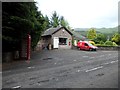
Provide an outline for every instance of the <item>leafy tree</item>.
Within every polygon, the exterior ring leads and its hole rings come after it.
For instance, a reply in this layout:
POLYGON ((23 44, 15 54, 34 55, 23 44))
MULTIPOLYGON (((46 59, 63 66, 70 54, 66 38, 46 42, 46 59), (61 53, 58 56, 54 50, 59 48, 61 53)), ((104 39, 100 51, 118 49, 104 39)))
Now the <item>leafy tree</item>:
POLYGON ((120 34, 119 33, 115 33, 112 38, 112 42, 113 41, 120 45, 120 34))
POLYGON ((46 30, 47 29, 51 27, 50 25, 50 21, 47 15, 43 18, 45 18, 44 26, 46 30))
POLYGON ((105 42, 107 40, 104 34, 97 34, 97 39, 98 41, 102 41, 105 42))
POLYGON ((34 3, 24 3, 16 2, 18 3, 14 2, 5 2, 3 3, 2 4, 2 8, 3 10, 2 17, 3 15, 2 20, 3 18, 2 23, 2 27, 3 35, 2 37, 3 41, 2 45, 3 43, 3 51, 11 51, 15 49, 19 49, 20 47, 20 42, 22 38, 26 35, 32 30, 34 26, 33 22, 30 21, 32 20, 28 20, 32 17, 30 9, 33 9, 30 7, 32 7, 34 3), (7 46, 8 44, 9 46, 9 47, 7 46))
POLYGON ((96 37, 97 36, 96 31, 94 28, 90 28, 92 29, 88 30, 87 34, 87 38, 91 40, 94 40, 96 37))
POLYGON ((59 14, 58 16, 56 11, 54 11, 54 13, 52 15, 51 22, 51 26, 54 27, 60 26, 59 25, 59 14))
POLYGON ((96 38, 94 40, 95 42, 100 44, 101 42, 101 44, 105 42, 107 39, 105 35, 101 33, 97 34, 96 38))
POLYGON ((35 2, 3 2, 2 5, 3 12, 2 13, 2 32, 3 36, 2 34, 3 48, 3 52, 17 50, 19 50, 21 46, 20 47, 21 43, 21 40, 27 36, 27 34, 31 34, 32 44, 32 48, 34 48, 37 44, 37 43, 39 40, 42 32, 48 25, 49 24, 45 24, 48 22, 46 18, 42 15, 40 11, 37 11, 37 6, 36 8, 35 2))
POLYGON ((64 18, 62 15, 60 18, 60 25, 65 27, 68 28, 69 24, 68 23, 64 18))
POLYGON ((42 12, 37 12, 36 18, 34 22, 34 28, 31 32, 32 42, 32 49, 34 49, 35 48, 37 44, 40 39, 42 33, 47 27, 46 21, 44 16, 40 13, 42 12))
POLYGON ((56 27, 60 25, 61 26, 68 28, 66 29, 71 29, 68 23, 63 16, 59 16, 55 10, 50 21, 51 23, 49 24, 53 27, 56 27))
POLYGON ((113 45, 113 42, 111 41, 107 41, 106 40, 105 45, 113 45))

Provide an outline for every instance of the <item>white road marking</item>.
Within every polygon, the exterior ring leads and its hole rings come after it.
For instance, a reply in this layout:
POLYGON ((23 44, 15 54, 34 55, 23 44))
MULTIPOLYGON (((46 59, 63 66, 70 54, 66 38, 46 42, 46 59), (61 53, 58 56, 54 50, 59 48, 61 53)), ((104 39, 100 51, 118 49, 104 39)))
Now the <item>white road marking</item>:
POLYGON ((21 88, 21 86, 16 86, 14 87, 12 88, 14 89, 21 88))
POLYGON ((114 63, 119 61, 117 60, 116 61, 112 61, 109 63, 114 63))
POLYGON ((31 69, 36 67, 28 67, 28 69, 31 69))
POLYGON ((72 61, 76 61, 78 60, 74 60, 72 61))
POLYGON ((53 63, 56 65, 58 63, 53 63))
POLYGON ((101 64, 103 65, 111 64, 108 62, 106 63, 101 64))
POLYGON ((84 57, 89 57, 87 56, 81 56, 84 57))
POLYGON ((96 58, 94 57, 88 57, 91 59, 96 58))
POLYGON ((77 72, 80 72, 82 70, 77 70, 77 72))
POLYGON ((110 56, 112 54, 107 54, 110 56))
POLYGON ((104 67, 102 66, 94 68, 84 71, 87 72, 93 71, 104 67))

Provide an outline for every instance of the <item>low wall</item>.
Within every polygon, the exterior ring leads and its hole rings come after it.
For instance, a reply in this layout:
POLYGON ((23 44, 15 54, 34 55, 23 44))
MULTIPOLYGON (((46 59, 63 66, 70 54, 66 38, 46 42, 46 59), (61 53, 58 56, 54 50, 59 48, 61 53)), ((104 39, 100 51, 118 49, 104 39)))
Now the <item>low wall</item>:
POLYGON ((98 46, 98 50, 120 50, 120 46, 98 46))
MULTIPOLYGON (((99 48, 96 50, 120 50, 120 46, 96 46, 99 48)), ((72 49, 79 49, 75 46, 72 46, 72 49)))
POLYGON ((19 51, 15 51, 13 52, 6 52, 2 53, 2 62, 10 62, 14 60, 18 60, 19 58, 19 51))

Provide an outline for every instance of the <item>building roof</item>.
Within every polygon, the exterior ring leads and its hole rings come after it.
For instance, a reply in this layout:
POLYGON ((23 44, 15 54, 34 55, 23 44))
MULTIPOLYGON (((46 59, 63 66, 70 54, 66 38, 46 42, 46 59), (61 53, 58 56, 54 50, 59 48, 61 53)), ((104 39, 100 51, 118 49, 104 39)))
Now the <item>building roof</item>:
POLYGON ((86 40, 88 39, 84 36, 76 32, 71 30, 71 32, 73 35, 74 39, 81 40, 86 40))
POLYGON ((72 34, 67 28, 60 26, 62 27, 50 28, 46 30, 45 31, 42 35, 42 36, 46 36, 51 35, 55 33, 61 29, 64 28, 67 32, 68 30, 68 34, 69 32, 72 36, 72 34))
POLYGON ((87 38, 75 32, 76 31, 69 30, 66 28, 62 26, 59 26, 55 28, 50 28, 46 30, 45 31, 42 35, 43 36, 50 36, 57 32, 58 31, 63 28, 75 38, 75 39, 80 40, 86 40, 87 38))

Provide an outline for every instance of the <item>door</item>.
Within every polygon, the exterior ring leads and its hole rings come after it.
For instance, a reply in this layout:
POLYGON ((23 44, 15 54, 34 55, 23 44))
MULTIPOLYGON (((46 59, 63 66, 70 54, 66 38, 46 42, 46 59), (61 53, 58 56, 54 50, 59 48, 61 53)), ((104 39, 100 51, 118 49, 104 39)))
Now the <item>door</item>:
POLYGON ((89 45, 86 43, 85 42, 84 48, 85 50, 89 50, 89 45))
POLYGON ((53 48, 59 48, 59 38, 58 37, 54 37, 53 40, 53 48))

